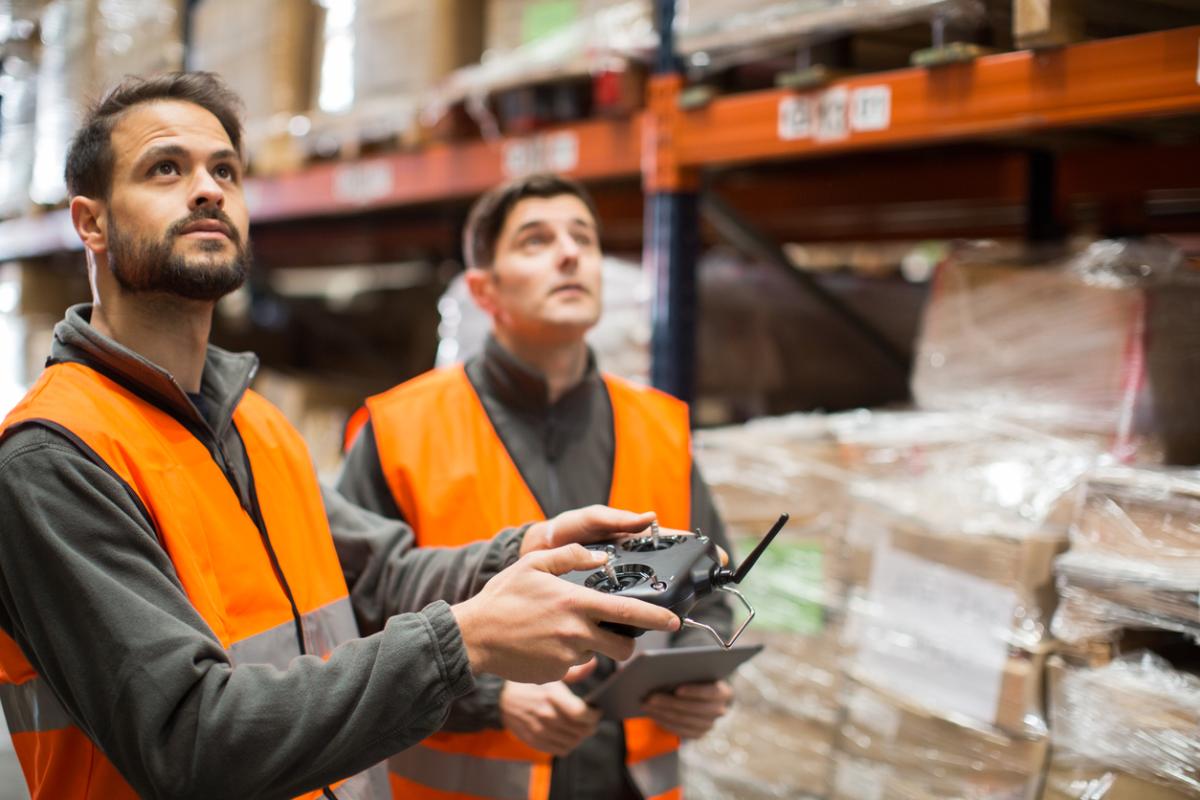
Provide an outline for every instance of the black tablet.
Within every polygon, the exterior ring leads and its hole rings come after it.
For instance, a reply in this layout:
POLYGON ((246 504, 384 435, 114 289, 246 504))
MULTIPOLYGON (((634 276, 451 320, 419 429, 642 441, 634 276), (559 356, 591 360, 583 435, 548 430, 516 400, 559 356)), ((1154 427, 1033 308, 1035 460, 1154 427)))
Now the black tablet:
POLYGON ((615 719, 642 716, 641 703, 648 695, 661 690, 669 690, 682 684, 712 682, 727 677, 740 665, 762 650, 762 644, 750 645, 737 645, 728 649, 715 645, 648 650, 637 653, 620 669, 598 686, 584 698, 587 703, 604 711, 604 719, 615 719))

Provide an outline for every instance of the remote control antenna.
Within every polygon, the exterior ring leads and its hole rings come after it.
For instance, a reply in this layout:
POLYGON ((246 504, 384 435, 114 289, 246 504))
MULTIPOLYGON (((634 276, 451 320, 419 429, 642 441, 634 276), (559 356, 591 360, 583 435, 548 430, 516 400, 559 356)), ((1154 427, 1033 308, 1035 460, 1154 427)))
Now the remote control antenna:
POLYGON ((652 550, 655 551, 659 550, 660 534, 659 523, 656 520, 651 522, 651 542, 652 550))
POLYGON ((762 554, 786 524, 789 519, 789 514, 783 513, 770 530, 748 556, 744 560, 736 572, 726 568, 721 569, 713 576, 713 583, 719 586, 729 583, 737 584, 742 581, 755 564, 762 554))

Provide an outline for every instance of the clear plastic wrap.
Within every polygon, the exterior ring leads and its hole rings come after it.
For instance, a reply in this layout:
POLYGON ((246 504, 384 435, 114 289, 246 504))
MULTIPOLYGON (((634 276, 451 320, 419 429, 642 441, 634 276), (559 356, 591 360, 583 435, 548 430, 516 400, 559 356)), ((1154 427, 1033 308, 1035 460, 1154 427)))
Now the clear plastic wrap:
POLYGON ((1068 643, 1113 636, 1123 627, 1160 629, 1185 633, 1200 641, 1200 470, 1148 470, 1111 468, 1088 476, 1071 529, 1071 549, 1059 558, 1056 565, 1062 601, 1053 621, 1052 633, 1068 643))
POLYGON ((704 738, 686 745, 683 751, 685 795, 694 800, 721 800, 732 797, 749 799, 825 797, 839 713, 838 696, 841 683, 838 655, 838 626, 831 618, 823 630, 809 634, 766 629, 757 618, 742 640, 763 643, 766 649, 736 672, 732 682, 736 700, 731 710, 704 738))
POLYGON ((55 205, 67 199, 64 175, 66 151, 87 105, 128 74, 144 75, 182 67, 183 50, 179 4, 168 0, 51 0, 42 11, 41 24, 42 39, 36 105, 36 145, 30 189, 31 200, 41 205, 55 205))
POLYGON ((849 680, 843 694, 843 712, 836 749, 835 797, 856 798, 891 797, 1033 797, 1044 764, 1047 750, 1047 737, 1018 738, 988 727, 965 727, 906 704, 894 697, 849 680))
MULTIPOLYGON (((649 377, 650 305, 651 290, 647 275, 636 264, 606 256, 603 261, 603 313, 599 323, 588 332, 587 341, 594 350, 600 369, 646 384, 649 377)), ((472 300, 464 277, 461 273, 453 279, 437 304, 441 319, 438 330, 439 341, 436 362, 439 367, 464 361, 481 351, 491 326, 491 319, 472 300)))
POLYGON ((1018 735, 1038 735, 1044 731, 1040 677, 1049 617, 1054 605, 1053 559, 1065 546, 1072 489, 1101 456, 1090 442, 1065 440, 976 415, 920 412, 837 414, 829 419, 853 493, 842 542, 841 577, 851 588, 845 627, 848 670, 856 679, 963 725, 995 726, 1018 735))
POLYGON ((1196 336, 1200 326, 1193 311, 1200 307, 1200 274, 1185 267, 1178 250, 1162 242, 1100 241, 1073 253, 1016 253, 990 244, 961 248, 941 266, 924 320, 912 382, 913 395, 923 408, 947 410, 979 410, 1053 431, 1101 436, 1121 458, 1132 458, 1141 440, 1156 432, 1165 433, 1169 458, 1200 452, 1200 424, 1193 414, 1182 413, 1188 375, 1200 360, 1196 336))
POLYGON ((241 98, 246 110, 246 144, 255 166, 285 163, 289 157, 284 151, 290 150, 289 132, 293 117, 309 110, 314 98, 312 88, 317 78, 313 63, 318 31, 318 8, 312 0, 207 0, 197 5, 192 13, 189 67, 217 72, 241 98))
POLYGON ((691 0, 681 4, 676 26, 677 46, 693 69, 712 69, 742 60, 769 56, 781 51, 822 42, 853 31, 898 27, 939 17, 955 21, 980 22, 984 19, 985 5, 979 0, 739 0, 733 3, 722 0, 691 0))
POLYGON ((44 8, 41 20, 42 41, 37 88, 35 132, 35 152, 29 192, 31 200, 37 204, 52 205, 66 201, 67 195, 64 174, 66 152, 82 112, 82 104, 94 91, 91 54, 93 45, 91 33, 92 3, 88 0, 51 0, 44 8))
POLYGON ((36 83, 37 69, 32 41, 6 44, 7 53, 0 70, 0 218, 18 216, 28 211, 30 200, 29 189, 35 150, 35 117, 37 87, 36 83))
POLYGON ((918 519, 931 528, 956 534, 1000 535, 1018 538, 1065 534, 1070 511, 1067 495, 1089 469, 1105 458, 1102 447, 1094 441, 1056 437, 985 414, 966 412, 879 412, 859 411, 830 416, 829 424, 838 445, 841 462, 860 495, 918 519))
POLYGON ((181 69, 183 65, 184 46, 182 38, 182 4, 174 0, 92 0, 95 6, 95 51, 100 91, 106 90, 128 75, 148 76, 155 73, 181 69))
MULTIPOLYGON (((576 9, 572 20, 549 28, 545 35, 533 36, 538 26, 519 22, 512 34, 488 35, 488 47, 480 63, 455 70, 430 98, 425 114, 435 120, 450 106, 465 100, 467 108, 480 122, 485 134, 495 129, 485 101, 492 92, 572 76, 585 76, 604 70, 623 67, 628 60, 645 60, 652 54, 657 43, 650 6, 646 0, 627 0, 620 2, 593 0, 576 9)), ((496 15, 494 11, 488 22, 493 23, 496 15)), ((508 5, 537 5, 517 2, 508 5)))
POLYGON ((1032 800, 1037 797, 1038 778, 1006 772, 978 771, 961 772, 943 770, 937 771, 905 768, 859 759, 840 753, 835 756, 835 769, 832 783, 831 800, 1032 800))
MULTIPOLYGON (((1051 725, 1056 766, 1088 764, 1162 785, 1187 796, 1200 796, 1200 677, 1174 669, 1168 662, 1150 653, 1132 654, 1098 669, 1074 669, 1057 666, 1052 670, 1051 725)), ((1085 797, 1110 797, 1102 793, 1085 797)))

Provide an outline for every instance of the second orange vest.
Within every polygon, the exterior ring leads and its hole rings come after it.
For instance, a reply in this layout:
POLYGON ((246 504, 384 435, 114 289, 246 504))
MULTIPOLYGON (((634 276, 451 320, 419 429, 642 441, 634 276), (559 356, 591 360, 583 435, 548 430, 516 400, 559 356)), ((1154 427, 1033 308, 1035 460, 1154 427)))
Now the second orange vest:
MULTIPOLYGON (((384 474, 398 507, 422 546, 456 546, 486 538, 501 529, 546 518, 497 433, 462 366, 432 371, 366 401, 384 474)), ((615 455, 608 505, 635 511, 655 511, 663 527, 687 529, 690 517, 691 447, 687 405, 660 392, 605 375, 613 413, 615 455)), ((393 797, 420 800, 474 800, 517 797, 545 800, 549 793, 552 756, 529 747, 504 730, 491 730, 468 734, 439 733, 389 760, 393 797)), ((680 799, 677 738, 645 718, 625 721, 627 763, 631 776, 647 800, 680 799)))

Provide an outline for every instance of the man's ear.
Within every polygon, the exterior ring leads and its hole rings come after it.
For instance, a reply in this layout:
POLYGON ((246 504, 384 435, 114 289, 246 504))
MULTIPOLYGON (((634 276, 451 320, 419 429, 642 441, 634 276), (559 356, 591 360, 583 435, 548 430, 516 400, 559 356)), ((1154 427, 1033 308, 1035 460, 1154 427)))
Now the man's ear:
POLYGON ((465 273, 466 284, 474 302, 484 311, 493 317, 496 312, 494 273, 490 269, 474 268, 468 268, 465 273))
POLYGON ((101 254, 107 252, 107 222, 105 218, 105 205, 102 201, 82 196, 71 197, 69 208, 73 227, 86 249, 94 253, 101 254))

